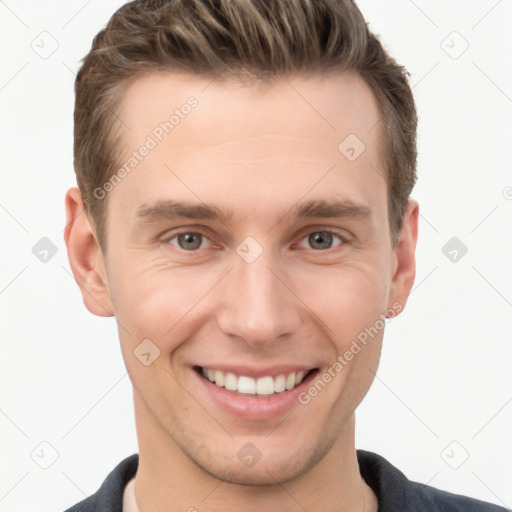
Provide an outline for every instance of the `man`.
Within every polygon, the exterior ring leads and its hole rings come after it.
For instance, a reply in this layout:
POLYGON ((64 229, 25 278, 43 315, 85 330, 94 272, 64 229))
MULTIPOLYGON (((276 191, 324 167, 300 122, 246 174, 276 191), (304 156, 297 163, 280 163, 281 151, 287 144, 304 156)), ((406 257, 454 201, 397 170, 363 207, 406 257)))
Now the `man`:
POLYGON ((113 470, 97 493, 68 510, 73 511, 229 511, 233 510, 446 511, 497 511, 503 508, 413 482, 379 455, 354 448, 355 410, 369 389, 378 366, 386 318, 397 316, 404 308, 415 277, 415 254, 419 206, 410 196, 416 177, 416 112, 405 70, 386 54, 353 2, 346 0, 158 0, 131 2, 120 9, 96 38, 77 76, 75 115, 75 167, 79 188, 69 189, 66 198, 67 224, 65 236, 71 267, 88 309, 95 315, 116 317, 123 356, 133 387, 139 453, 125 459, 113 470))

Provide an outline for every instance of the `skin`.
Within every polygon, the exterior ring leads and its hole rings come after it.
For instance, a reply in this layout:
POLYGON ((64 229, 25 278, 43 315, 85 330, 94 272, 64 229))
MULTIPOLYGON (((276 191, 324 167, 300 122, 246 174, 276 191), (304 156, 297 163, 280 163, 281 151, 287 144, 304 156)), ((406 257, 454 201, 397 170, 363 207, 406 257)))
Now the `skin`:
POLYGON ((355 410, 367 392, 377 371, 384 329, 379 332, 308 405, 296 404, 286 417, 261 421, 236 417, 218 407, 199 383, 191 365, 238 364, 265 365, 296 364, 327 371, 364 329, 372 325, 388 308, 404 307, 414 279, 419 204, 410 199, 397 246, 393 249, 388 220, 386 184, 382 176, 380 115, 374 95, 362 79, 353 73, 289 78, 264 86, 243 86, 233 81, 209 81, 185 74, 154 74, 138 79, 126 90, 118 114, 126 125, 122 136, 127 157, 144 142, 153 129, 192 95, 200 102, 107 196, 107 254, 102 254, 91 220, 79 213, 84 209, 78 188, 69 189, 66 197, 67 225, 65 236, 71 268, 82 291, 85 306, 95 315, 116 317, 123 356, 132 384, 139 449, 139 467, 135 480, 136 500, 141 511, 187 510, 191 507, 209 511, 320 510, 377 511, 377 499, 359 474, 354 441, 355 410), (160 199, 205 204, 232 214, 229 223, 213 219, 168 218, 138 219, 136 211, 160 199), (282 214, 307 200, 348 201, 367 207, 370 216, 294 218, 282 214), (352 132, 367 146, 364 152, 352 163, 338 149, 339 143, 352 132), (133 353, 143 339, 151 339, 161 354, 147 367, 133 353), (194 252, 179 247, 176 232, 193 233, 200 229, 208 236, 194 252), (247 236, 253 237, 264 252, 249 264, 235 250, 247 236), (263 456, 252 468, 245 467, 236 455, 247 442, 252 442, 263 456), (336 232, 328 249, 312 245, 308 235, 328 228, 336 232))

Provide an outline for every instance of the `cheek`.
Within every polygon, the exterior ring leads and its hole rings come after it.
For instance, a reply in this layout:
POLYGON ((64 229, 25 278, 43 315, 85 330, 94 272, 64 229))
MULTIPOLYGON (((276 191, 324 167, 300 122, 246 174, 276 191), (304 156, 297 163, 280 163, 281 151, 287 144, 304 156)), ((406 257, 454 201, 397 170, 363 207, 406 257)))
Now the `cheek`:
POLYGON ((298 296, 302 298, 308 309, 314 313, 325 327, 326 335, 335 340, 340 350, 363 330, 373 325, 380 315, 386 309, 389 284, 384 268, 372 262, 348 265, 310 268, 301 272, 297 272, 293 278, 298 296))
MULTIPOLYGON (((166 399, 176 399, 180 392, 173 384, 175 377, 173 367, 180 366, 178 348, 198 327, 197 317, 201 310, 201 299, 208 290, 208 283, 200 278, 192 278, 178 269, 172 270, 155 261, 151 263, 147 261, 139 266, 133 264, 127 265, 123 272, 121 268, 112 277, 111 295, 117 321, 122 355, 133 385, 146 399, 151 397, 151 407, 157 407, 159 402, 166 403, 166 399), (171 353, 175 364, 171 365, 171 353)), ((164 409, 160 414, 167 414, 164 409)))
POLYGON ((111 282, 110 293, 118 323, 127 329, 120 328, 120 333, 123 337, 123 341, 133 348, 144 339, 149 338, 157 344, 161 351, 171 352, 180 342, 188 326, 192 324, 198 329, 198 324, 193 321, 199 316, 205 303, 204 298, 222 275, 221 270, 202 268, 198 266, 190 268, 173 268, 163 259, 124 261, 109 278, 111 282))

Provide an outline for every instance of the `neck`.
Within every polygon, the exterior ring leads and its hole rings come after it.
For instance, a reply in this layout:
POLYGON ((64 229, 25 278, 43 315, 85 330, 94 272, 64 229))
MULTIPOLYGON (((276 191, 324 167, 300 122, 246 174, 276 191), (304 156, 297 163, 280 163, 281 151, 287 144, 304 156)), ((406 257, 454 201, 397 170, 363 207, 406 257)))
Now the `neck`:
POLYGON ((268 485, 241 485, 208 473, 190 458, 159 425, 138 395, 134 392, 134 400, 139 450, 139 464, 135 480, 135 494, 139 512, 179 511, 226 512, 244 510, 248 512, 267 512, 271 510, 281 510, 287 512, 302 512, 306 510, 320 510, 346 512, 377 512, 377 499, 360 475, 354 441, 355 420, 352 416, 329 452, 306 472, 291 480, 283 481, 275 474, 271 475, 275 483, 268 485))

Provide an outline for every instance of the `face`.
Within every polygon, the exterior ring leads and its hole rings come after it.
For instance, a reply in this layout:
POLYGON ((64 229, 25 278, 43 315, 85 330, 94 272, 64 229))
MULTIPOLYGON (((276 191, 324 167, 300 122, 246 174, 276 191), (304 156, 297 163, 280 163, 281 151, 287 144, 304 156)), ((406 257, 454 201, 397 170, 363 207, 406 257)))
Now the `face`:
MULTIPOLYGON (((285 481, 303 474, 339 445, 352 440, 353 412, 368 390, 378 365, 386 312, 396 314, 403 308, 413 279, 414 221, 406 217, 404 242, 393 250, 388 221, 387 189, 382 170, 380 116, 375 98, 366 84, 355 74, 345 73, 334 76, 298 77, 264 86, 243 86, 230 81, 208 81, 187 75, 165 74, 147 76, 133 83, 125 93, 118 115, 122 118, 126 171, 103 189, 107 196, 107 255, 98 254, 98 273, 105 286, 93 292, 106 310, 116 315, 123 356, 133 384, 139 437, 144 429, 146 442, 177 448, 191 461, 211 475, 236 483, 261 484, 285 481)), ((101 314, 91 302, 91 311, 101 314)))

